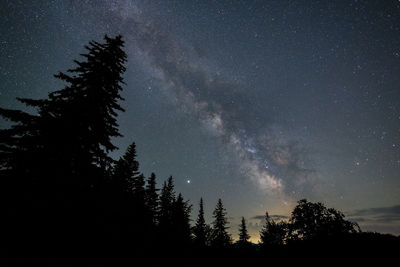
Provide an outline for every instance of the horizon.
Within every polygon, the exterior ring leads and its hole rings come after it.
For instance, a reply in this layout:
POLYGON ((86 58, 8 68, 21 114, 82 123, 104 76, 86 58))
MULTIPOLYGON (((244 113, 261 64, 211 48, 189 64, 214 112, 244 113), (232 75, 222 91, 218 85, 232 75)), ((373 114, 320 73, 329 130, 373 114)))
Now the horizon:
MULTIPOLYGON (((122 34, 128 59, 121 105, 127 111, 119 114, 118 122, 123 137, 112 140, 119 149, 110 155, 117 160, 132 141, 136 143, 140 170, 147 178, 152 171, 157 175, 158 187, 172 174, 178 191, 193 205, 192 218, 196 219, 200 197, 204 198, 207 223, 211 221, 211 214, 219 197, 223 200, 230 222, 230 233, 236 238, 240 219, 244 215, 253 242, 257 241, 261 225, 259 216, 264 216, 266 211, 275 216, 288 216, 298 200, 305 198, 314 202, 321 202, 345 213, 347 219, 357 222, 362 230, 400 235, 400 49, 400 1, 332 1, 327 4, 317 1, 257 1, 200 3, 196 1, 85 1, 20 2, 6 0, 0 4, 4 14, 1 19, 0 106, 13 109, 24 108, 15 97, 44 98, 50 93, 65 86, 52 75, 69 69, 90 40, 101 41, 105 34, 112 36, 122 34)), ((1 120, 1 129, 8 125, 1 120)))

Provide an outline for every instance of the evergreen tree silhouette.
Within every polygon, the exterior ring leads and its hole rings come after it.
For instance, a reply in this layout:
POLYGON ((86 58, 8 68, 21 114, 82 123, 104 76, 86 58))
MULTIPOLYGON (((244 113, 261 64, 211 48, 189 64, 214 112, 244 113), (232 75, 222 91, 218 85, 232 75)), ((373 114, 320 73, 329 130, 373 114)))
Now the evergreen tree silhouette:
MULTIPOLYGON (((113 38, 106 36, 103 44, 92 41, 85 47, 88 51, 83 61, 74 61, 78 67, 68 70, 69 75, 61 72, 54 76, 69 84, 63 89, 49 94, 48 98, 36 100, 23 98, 17 100, 35 109, 37 114, 32 115, 22 111, 14 110, 0 109, 0 115, 16 123, 10 129, 0 130, 0 168, 2 187, 6 189, 10 204, 5 212, 8 213, 10 234, 17 243, 26 243, 19 236, 28 240, 43 240, 42 244, 57 244, 72 248, 95 247, 96 241, 101 239, 98 231, 104 227, 103 223, 109 209, 104 208, 109 201, 105 196, 105 189, 113 160, 106 154, 116 148, 111 142, 111 138, 120 136, 116 121, 118 111, 123 111, 118 103, 123 82, 122 75, 125 70, 126 55, 122 49, 124 43, 120 35, 113 38), (20 227, 18 222, 28 222, 32 222, 24 227, 20 227), (27 234, 20 230, 26 228, 27 234), (70 246, 75 241, 76 245, 70 246)), ((45 251, 38 245, 31 244, 32 251, 45 251)), ((58 247, 54 245, 46 249, 58 247)), ((63 251, 59 247, 58 252, 63 251)))
POLYGON ((175 201, 173 205, 172 218, 172 230, 173 238, 172 242, 173 242, 175 246, 187 248, 191 241, 191 232, 190 219, 191 205, 187 202, 184 201, 182 194, 179 194, 175 201))
POLYGON ((123 80, 122 75, 125 70, 124 64, 126 60, 126 53, 122 50, 123 42, 121 36, 110 38, 106 35, 104 45, 94 41, 85 46, 89 53, 82 55, 87 61, 74 61, 78 66, 73 69, 68 70, 69 75, 61 72, 54 76, 70 84, 62 90, 54 92, 49 95, 49 111, 55 113, 61 120, 65 140, 70 147, 70 155, 75 171, 79 172, 79 166, 87 164, 94 164, 105 171, 114 163, 107 153, 117 148, 111 143, 111 138, 121 136, 116 119, 118 111, 124 111, 117 102, 124 99, 120 96, 123 80))
POLYGON ((139 175, 133 179, 132 186, 132 193, 134 198, 135 204, 144 210, 146 206, 145 197, 145 178, 143 174, 141 174, 139 175))
POLYGON ((244 247, 248 245, 250 237, 247 230, 246 222, 244 217, 242 217, 240 226, 239 227, 239 236, 238 245, 244 247))
POLYGON ((126 152, 116 163, 114 167, 112 178, 112 184, 114 185, 115 189, 121 192, 129 193, 129 194, 133 191, 134 181, 140 174, 139 169, 139 164, 135 157, 137 157, 136 152, 136 145, 133 141, 133 143, 129 145, 126 152))
POLYGON ((151 173, 150 177, 148 177, 145 189, 145 198, 146 212, 147 226, 146 224, 147 232, 145 238, 147 242, 149 247, 153 246, 157 242, 158 232, 158 217, 160 209, 159 204, 159 198, 158 193, 159 189, 157 189, 156 184, 156 177, 155 173, 151 173))
POLYGON ((148 216, 153 228, 157 227, 158 221, 157 216, 159 213, 159 197, 157 192, 160 190, 156 188, 156 175, 152 172, 150 176, 147 180, 147 182, 145 190, 145 197, 146 205, 148 209, 148 216))
POLYGON ((167 181, 164 182, 161 190, 160 199, 160 208, 158 217, 159 225, 159 236, 161 245, 167 245, 173 242, 172 227, 173 210, 176 197, 175 196, 174 185, 172 176, 170 176, 167 181))
POLYGON ((214 220, 212 225, 213 225, 212 235, 211 239, 211 243, 212 247, 217 248, 225 248, 231 245, 231 237, 227 231, 228 228, 229 230, 227 216, 226 218, 227 213, 224 207, 221 199, 218 199, 218 201, 215 209, 213 213, 213 216, 214 220))
POLYGON ((199 205, 199 211, 195 226, 193 227, 194 241, 194 245, 197 247, 204 248, 207 244, 207 232, 208 228, 207 225, 205 221, 204 214, 203 200, 201 197, 199 205))

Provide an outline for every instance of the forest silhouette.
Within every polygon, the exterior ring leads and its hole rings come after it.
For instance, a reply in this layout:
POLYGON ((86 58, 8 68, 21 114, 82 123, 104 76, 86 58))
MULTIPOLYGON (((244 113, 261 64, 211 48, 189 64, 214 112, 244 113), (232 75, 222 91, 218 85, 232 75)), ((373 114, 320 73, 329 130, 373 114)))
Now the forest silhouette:
POLYGON ((231 265, 282 264, 319 263, 370 262, 374 260, 381 263, 394 258, 399 248, 399 237, 361 231, 356 223, 346 220, 343 212, 303 199, 298 202, 289 219, 285 221, 275 221, 266 213, 261 231, 259 245, 249 242, 250 237, 244 216, 238 228, 239 238, 235 243, 228 230, 230 226, 226 210, 220 198, 216 204, 210 225, 205 219, 203 198, 195 208, 179 193, 175 192, 173 176, 169 177, 160 187, 157 183, 156 173, 146 177, 140 172, 135 143, 130 144, 124 155, 118 160, 112 159, 109 154, 118 148, 111 143, 112 138, 121 136, 118 129, 117 114, 124 111, 120 105, 126 59, 122 36, 111 38, 105 35, 103 44, 92 40, 85 48, 87 52, 81 61, 74 60, 76 67, 54 75, 67 84, 63 89, 51 93, 44 99, 17 98, 20 102, 35 110, 33 114, 22 111, 0 108, 0 116, 12 122, 10 128, 0 130, 0 165, 2 204, 2 242, 5 248, 4 266, 121 266, 170 265, 201 266, 215 264, 226 266, 231 265), (190 218, 194 209, 197 215, 193 225, 190 218))

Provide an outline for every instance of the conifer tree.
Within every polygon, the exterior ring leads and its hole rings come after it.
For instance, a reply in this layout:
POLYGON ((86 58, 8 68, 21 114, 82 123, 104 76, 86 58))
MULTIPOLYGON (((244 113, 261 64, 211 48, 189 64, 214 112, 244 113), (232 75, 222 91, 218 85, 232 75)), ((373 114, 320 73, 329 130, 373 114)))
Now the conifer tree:
POLYGON ((104 45, 92 40, 86 47, 88 54, 82 54, 84 61, 74 61, 78 67, 68 70, 69 75, 61 72, 54 76, 68 83, 65 88, 49 94, 48 98, 36 100, 23 98, 17 98, 21 102, 36 109, 36 114, 32 115, 22 111, 14 110, 0 109, 0 115, 16 123, 10 129, 0 130, 0 164, 2 173, 20 177, 26 186, 35 186, 37 190, 42 190, 41 195, 50 192, 55 192, 59 189, 65 191, 74 189, 95 188, 107 173, 108 168, 113 161, 106 153, 116 148, 111 142, 111 138, 119 136, 116 119, 118 111, 124 111, 117 102, 122 99, 119 93, 122 89, 121 85, 123 82, 122 75, 125 70, 126 55, 123 50, 123 42, 121 36, 113 38, 106 36, 104 45))
POLYGON ((141 174, 139 175, 133 179, 132 184, 132 191, 134 199, 141 202, 141 205, 145 205, 145 178, 143 174, 141 174))
POLYGON ((127 193, 131 193, 133 189, 135 177, 136 179, 139 175, 139 164, 135 157, 137 157, 136 152, 136 145, 134 142, 128 146, 126 153, 115 163, 112 179, 112 182, 119 191, 127 193))
POLYGON ((147 180, 147 182, 145 190, 145 195, 146 205, 148 209, 148 213, 149 219, 153 227, 154 228, 157 224, 158 220, 157 219, 157 215, 159 211, 159 197, 157 191, 159 191, 160 190, 156 188, 156 175, 153 172, 147 180))
POLYGON ((246 222, 244 217, 242 217, 240 226, 239 227, 239 237, 238 244, 242 246, 248 245, 250 237, 247 230, 246 222))
POLYGON ((180 193, 173 204, 172 219, 172 234, 173 232, 172 241, 176 246, 185 246, 189 245, 191 241, 191 235, 190 218, 191 206, 189 203, 184 201, 183 197, 180 193))
POLYGON ((199 211, 195 226, 193 228, 194 240, 194 244, 199 247, 205 247, 207 243, 207 225, 205 221, 204 214, 203 200, 201 197, 199 205, 199 211))
POLYGON ((0 130, 0 163, 1 187, 6 188, 9 205, 7 211, 11 229, 22 230, 14 223, 31 221, 31 228, 41 235, 31 239, 34 240, 50 238, 42 243, 54 244, 54 240, 67 246, 73 241, 84 236, 90 239, 101 235, 96 231, 105 228, 96 226, 99 217, 104 217, 104 207, 106 203, 104 196, 105 184, 109 175, 110 166, 114 162, 107 154, 116 148, 111 142, 111 138, 120 136, 116 120, 118 111, 124 111, 117 102, 122 99, 120 94, 126 57, 121 36, 113 38, 105 37, 105 43, 100 43, 93 41, 86 47, 87 51, 82 61, 75 60, 76 67, 67 71, 68 75, 61 72, 54 76, 67 83, 67 87, 49 94, 48 98, 38 100, 19 98, 19 101, 35 110, 34 114, 16 110, 0 109, 1 116, 15 123, 8 129, 0 130))
POLYGON ((172 219, 173 207, 175 200, 175 196, 173 180, 172 176, 170 176, 167 181, 164 182, 161 190, 160 201, 160 208, 158 217, 159 223, 159 229, 161 237, 164 239, 164 242, 169 242, 172 238, 171 234, 172 224, 172 219))
POLYGON ((222 200, 218 198, 218 202, 214 211, 213 214, 214 219, 213 224, 213 231, 211 239, 211 245, 216 248, 225 248, 232 244, 231 237, 227 231, 228 228, 229 230, 227 216, 226 218, 227 213, 224 207, 223 208, 222 200))
POLYGON ((69 154, 74 165, 75 171, 79 172, 81 164, 94 164, 104 171, 109 168, 113 160, 106 154, 116 148, 111 142, 111 138, 120 136, 116 119, 118 111, 124 111, 117 101, 124 99, 120 96, 123 80, 122 75, 125 71, 126 54, 122 49, 124 43, 120 35, 113 38, 106 36, 104 44, 93 41, 86 47, 89 53, 81 55, 87 60, 83 61, 74 61, 78 67, 68 70, 68 74, 61 72, 54 76, 68 83, 64 89, 49 94, 49 102, 46 109, 57 117, 61 123, 62 137, 70 147, 69 154))

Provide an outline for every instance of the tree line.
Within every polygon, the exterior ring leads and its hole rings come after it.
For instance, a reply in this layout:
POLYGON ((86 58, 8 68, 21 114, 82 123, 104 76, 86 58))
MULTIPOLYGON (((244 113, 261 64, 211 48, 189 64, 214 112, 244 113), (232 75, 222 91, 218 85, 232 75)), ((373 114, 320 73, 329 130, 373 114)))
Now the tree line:
POLYGON ((104 44, 92 40, 85 48, 88 52, 81 55, 85 60, 75 60, 76 67, 54 75, 67 84, 63 89, 50 93, 46 99, 17 98, 20 102, 37 111, 32 114, 24 111, 0 108, 0 115, 13 123, 9 129, 0 129, 0 175, 3 200, 2 211, 5 224, 2 231, 3 241, 6 245, 7 260, 17 265, 67 263, 72 264, 81 259, 95 260, 104 259, 123 262, 134 262, 133 254, 151 261, 156 254, 181 253, 176 257, 186 258, 181 254, 189 255, 221 251, 241 251, 242 255, 263 255, 261 251, 282 251, 282 247, 296 247, 300 243, 346 238, 361 232, 357 224, 347 221, 341 212, 318 203, 300 200, 288 221, 275 222, 266 212, 263 228, 260 233, 260 244, 256 246, 250 242, 245 217, 239 227, 239 240, 234 243, 230 234, 227 213, 220 198, 216 204, 211 225, 205 222, 203 199, 200 199, 197 218, 192 227, 190 217, 193 207, 182 195, 175 192, 172 175, 158 189, 156 176, 153 172, 148 178, 139 171, 135 143, 131 144, 120 159, 114 160, 108 154, 118 148, 111 143, 112 138, 121 136, 118 129, 117 115, 125 110, 120 106, 123 77, 127 57, 123 49, 124 43, 121 36, 112 37, 104 36, 104 44))

